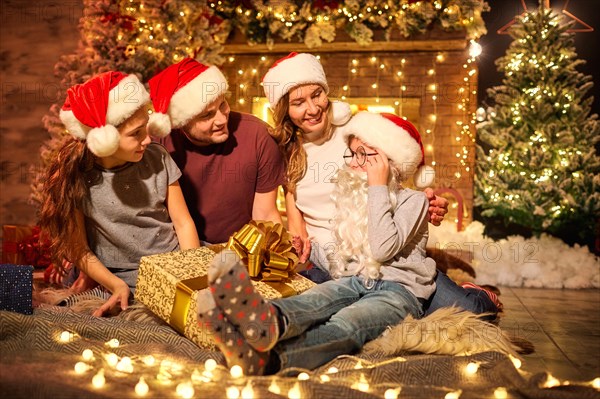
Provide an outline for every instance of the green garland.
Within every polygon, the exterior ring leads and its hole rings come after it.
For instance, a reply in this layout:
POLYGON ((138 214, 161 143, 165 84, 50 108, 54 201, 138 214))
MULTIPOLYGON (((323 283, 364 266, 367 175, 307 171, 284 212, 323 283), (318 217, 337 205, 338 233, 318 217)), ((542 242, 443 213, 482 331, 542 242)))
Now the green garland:
POLYGON ((425 0, 421 1, 407 0, 362 1, 358 0, 335 1, 329 0, 312 1, 268 0, 256 0, 239 2, 213 1, 210 6, 218 16, 228 21, 246 36, 249 44, 265 43, 271 46, 277 38, 285 40, 302 42, 310 48, 320 47, 324 41, 331 42, 335 40, 336 30, 343 29, 360 45, 369 45, 373 40, 373 30, 383 30, 388 41, 394 29, 398 31, 406 38, 424 32, 436 22, 445 30, 465 30, 467 39, 477 39, 487 32, 481 13, 490 9, 484 0, 425 0))

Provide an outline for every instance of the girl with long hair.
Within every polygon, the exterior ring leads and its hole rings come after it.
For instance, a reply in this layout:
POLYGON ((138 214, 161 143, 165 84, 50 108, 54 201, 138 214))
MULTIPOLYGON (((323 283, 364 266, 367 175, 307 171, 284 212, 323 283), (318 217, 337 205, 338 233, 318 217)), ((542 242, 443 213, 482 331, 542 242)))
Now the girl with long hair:
POLYGON ((130 294, 134 291, 140 258, 145 255, 197 247, 199 243, 198 235, 185 203, 178 181, 181 173, 165 149, 157 143, 152 143, 146 129, 149 110, 149 94, 135 75, 128 75, 118 72, 105 72, 69 89, 66 100, 60 112, 60 117, 71 136, 58 151, 46 171, 40 217, 40 228, 49 240, 53 262, 60 270, 65 262, 70 262, 87 277, 102 286, 101 295, 107 301, 93 313, 99 316, 118 306, 126 310, 130 294))

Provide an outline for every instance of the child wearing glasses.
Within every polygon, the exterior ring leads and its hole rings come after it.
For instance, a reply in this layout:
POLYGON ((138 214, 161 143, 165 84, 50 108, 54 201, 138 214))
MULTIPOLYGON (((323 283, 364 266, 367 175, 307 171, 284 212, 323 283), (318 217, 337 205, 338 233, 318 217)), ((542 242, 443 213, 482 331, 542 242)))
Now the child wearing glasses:
POLYGON ((225 251, 217 255, 208 272, 209 288, 198 301, 200 319, 213 330, 216 343, 224 354, 229 367, 240 365, 246 374, 257 375, 274 373, 288 367, 316 368, 340 355, 357 352, 366 342, 379 336, 387 327, 398 324, 409 314, 417 318, 423 314, 422 306, 435 290, 436 264, 424 254, 428 236, 428 201, 424 193, 403 188, 400 183, 409 177, 432 172, 423 165, 423 149, 419 134, 412 124, 394 115, 366 113, 358 113, 346 127, 343 134, 348 146, 346 157, 347 167, 339 173, 334 193, 337 206, 334 223, 340 260, 332 272, 335 279, 325 282, 298 296, 266 301, 255 291, 244 266, 233 252, 225 251))

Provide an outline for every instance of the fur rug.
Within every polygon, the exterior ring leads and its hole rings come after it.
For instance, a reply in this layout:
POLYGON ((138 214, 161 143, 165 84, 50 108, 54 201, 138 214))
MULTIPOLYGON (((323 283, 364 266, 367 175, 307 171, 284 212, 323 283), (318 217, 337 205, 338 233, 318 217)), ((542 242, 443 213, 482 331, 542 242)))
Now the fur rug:
POLYGON ((483 320, 475 314, 455 307, 440 308, 431 314, 421 319, 415 319, 410 315, 401 323, 393 327, 388 328, 380 337, 366 344, 361 352, 368 354, 375 353, 387 356, 396 356, 406 352, 415 352, 427 354, 454 355, 464 356, 489 351, 495 351, 516 357, 518 352, 522 352, 520 345, 515 345, 499 327, 483 320))

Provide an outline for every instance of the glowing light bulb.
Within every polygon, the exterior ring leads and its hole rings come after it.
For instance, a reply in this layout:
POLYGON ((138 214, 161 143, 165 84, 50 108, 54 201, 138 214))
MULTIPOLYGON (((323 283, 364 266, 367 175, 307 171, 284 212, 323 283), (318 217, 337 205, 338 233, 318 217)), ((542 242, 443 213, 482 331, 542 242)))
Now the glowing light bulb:
POLYGON ((204 366, 207 371, 214 371, 217 367, 217 361, 211 358, 205 361, 204 366))
POLYGON ((231 386, 226 389, 226 395, 228 399, 238 399, 240 395, 240 392, 238 388, 231 386))
POLYGON ((367 381, 365 376, 361 373, 359 381, 352 384, 351 388, 356 389, 363 392, 368 392, 370 387, 368 381, 367 381))
POLYGON ((148 355, 143 358, 144 365, 145 364, 148 366, 153 366, 155 363, 156 361, 155 359, 152 355, 148 355))
POLYGON ((505 387, 498 387, 494 392, 494 397, 497 399, 507 399, 508 397, 508 393, 505 387))
POLYGON ((327 375, 324 374, 319 377, 322 382, 327 382, 331 381, 331 378, 327 375))
POLYGON ((591 381, 592 388, 593 387, 597 389, 600 389, 600 377, 598 377, 591 381))
POLYGON ((297 379, 301 381, 306 380, 308 380, 310 377, 307 373, 304 372, 300 373, 297 377, 297 379))
POLYGON ((233 378, 240 378, 244 375, 243 370, 239 365, 235 365, 230 369, 230 373, 233 378))
POLYGON ((86 349, 82 352, 82 356, 83 360, 88 361, 92 361, 90 360, 94 359, 93 351, 89 349, 86 349))
POLYGON ((277 384, 275 380, 273 380, 269 386, 268 389, 268 391, 277 395, 279 395, 281 394, 281 390, 279 386, 277 384))
POLYGON ((116 366, 119 360, 119 357, 114 353, 108 353, 105 357, 105 359, 109 366, 114 367, 116 366))
POLYGON ((184 382, 179 384, 178 384, 176 388, 176 393, 180 396, 185 399, 191 399, 194 395, 195 392, 193 386, 190 382, 184 382))
POLYGON ((118 339, 114 338, 105 343, 105 345, 111 348, 115 348, 119 347, 120 343, 118 339))
POLYGON ((401 387, 394 389, 387 389, 384 394, 384 399, 397 399, 401 391, 401 387))
POLYGON ((139 396, 143 396, 147 395, 149 391, 149 387, 142 376, 139 380, 135 387, 135 393, 139 396))
POLYGON ((288 398, 291 399, 302 399, 299 383, 297 381, 293 386, 288 392, 288 398))
POLYGON ((550 374, 549 373, 546 382, 544 383, 544 387, 546 388, 550 388, 554 387, 559 386, 561 385, 559 380, 554 377, 550 374))
POLYGON ((479 363, 473 362, 469 362, 465 368, 465 372, 470 375, 472 375, 476 373, 479 368, 479 363))
POLYGON ((327 374, 333 374, 338 372, 339 370, 335 367, 331 367, 327 370, 327 374))
POLYGON ((102 388, 105 384, 104 370, 103 369, 99 369, 101 370, 92 378, 92 384, 94 388, 102 388))
MULTIPOLYGON (((511 355, 509 355, 510 358, 513 364, 516 369, 520 369, 522 364, 521 360, 520 359, 515 357, 511 355)), ((489 176, 492 177, 494 176, 489 176)))
POLYGON ((250 382, 248 382, 241 392, 241 397, 244 399, 253 399, 254 397, 254 392, 250 382))
POLYGON ((473 58, 475 58, 482 54, 482 47, 480 44, 473 40, 471 40, 470 43, 471 43, 469 49, 469 55, 473 58))
POLYGON ((78 374, 82 374, 86 372, 90 367, 86 363, 82 362, 77 362, 74 367, 75 373, 78 374))
POLYGON ((117 363, 116 368, 116 370, 127 373, 132 373, 134 369, 130 358, 128 357, 124 357, 117 363))
POLYGON ((445 399, 456 399, 460 398, 460 396, 462 392, 462 390, 456 390, 458 391, 453 391, 448 393, 445 395, 445 399))
POLYGON ((65 343, 67 343, 71 341, 73 337, 73 335, 71 332, 67 331, 62 331, 59 337, 59 341, 65 343))

